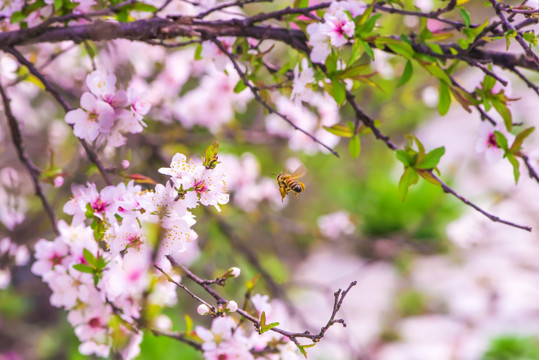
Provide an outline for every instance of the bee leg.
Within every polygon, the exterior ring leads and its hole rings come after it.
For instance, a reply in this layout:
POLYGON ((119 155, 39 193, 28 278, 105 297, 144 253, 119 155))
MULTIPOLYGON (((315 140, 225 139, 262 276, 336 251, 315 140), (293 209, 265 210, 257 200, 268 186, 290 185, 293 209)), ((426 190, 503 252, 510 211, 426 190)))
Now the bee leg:
POLYGON ((286 192, 284 187, 280 187, 280 193, 282 198, 282 202, 284 202, 284 198, 286 197, 286 192))
POLYGON ((296 199, 299 195, 299 193, 295 192, 296 199))

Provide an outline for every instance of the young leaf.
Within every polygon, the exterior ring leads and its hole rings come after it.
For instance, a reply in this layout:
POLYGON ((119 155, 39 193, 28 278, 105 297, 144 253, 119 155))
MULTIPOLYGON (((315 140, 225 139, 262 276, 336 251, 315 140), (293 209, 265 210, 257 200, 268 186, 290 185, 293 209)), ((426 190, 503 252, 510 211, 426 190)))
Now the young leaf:
POLYGON ((358 39, 357 41, 361 42, 362 46, 363 45, 365 52, 372 60, 375 60, 375 56, 374 52, 368 43, 367 43, 363 41, 358 39))
POLYGON ((402 74, 397 84, 397 87, 399 87, 403 85, 409 81, 412 76, 413 72, 413 67, 411 61, 407 60, 409 61, 407 61, 402 74))
POLYGON ((436 180, 431 172, 427 170, 420 170, 422 169, 418 170, 418 174, 424 179, 430 183, 434 185, 440 186, 441 185, 439 181, 436 180))
POLYGON ((413 159, 411 155, 407 152, 403 150, 397 150, 396 152, 396 156, 399 161, 403 163, 405 167, 409 167, 413 165, 413 159))
POLYGON ((471 20, 470 13, 465 9, 461 7, 460 10, 461 17, 463 18, 464 23, 466 27, 470 27, 471 20))
POLYGON ((95 267, 97 264, 97 260, 96 258, 88 249, 84 248, 83 251, 83 256, 87 263, 95 267))
POLYGON ((406 169, 401 177, 398 185, 399 193, 401 200, 403 201, 406 199, 408 192, 409 187, 417 183, 419 179, 418 173, 417 173, 415 169, 414 169, 410 167, 406 169))
POLYGON ((506 104, 504 103, 500 100, 496 99, 492 99, 491 104, 492 102, 492 105, 496 110, 502 117, 504 121, 507 131, 511 131, 512 129, 512 115, 506 104))
POLYGON ((359 156, 361 149, 361 145, 359 135, 354 135, 350 140, 349 145, 349 149, 350 153, 353 158, 357 158, 359 156))
POLYGON ((344 84, 342 83, 337 79, 333 79, 332 81, 333 89, 333 96, 335 100, 339 105, 343 104, 346 98, 346 89, 344 84))
POLYGON ((235 92, 233 93, 240 93, 247 88, 247 86, 243 81, 241 78, 235 86, 233 91, 235 92))
POLYGON ((87 265, 83 264, 74 264, 73 267, 76 270, 80 272, 93 274, 94 273, 94 269, 87 265))
POLYGON ((494 133, 496 142, 498 146, 504 150, 506 153, 508 149, 508 143, 506 138, 503 134, 498 131, 495 131, 494 133))
POLYGON ((449 89, 445 82, 441 81, 440 80, 439 86, 440 84, 439 93, 439 99, 438 110, 440 115, 444 116, 448 111, 451 104, 451 98, 450 94, 449 89))
POLYGON ((523 142, 535 129, 535 127, 531 127, 524 130, 517 135, 516 136, 514 141, 509 150, 510 152, 515 153, 519 151, 520 151, 523 142))
POLYGON ((420 164, 416 165, 415 168, 420 169, 431 169, 435 168, 438 164, 440 160, 440 159, 445 153, 445 147, 441 147, 434 149, 425 155, 425 156, 423 160, 420 164))
POLYGON ((513 154, 509 153, 507 156, 507 158, 511 164, 513 168, 513 172, 515 181, 515 184, 517 184, 519 179, 520 174, 519 167, 519 163, 517 159, 513 154))
POLYGON ((329 132, 337 136, 342 137, 349 138, 353 136, 353 127, 351 130, 349 127, 337 124, 330 127, 324 126, 322 127, 325 129, 329 132))

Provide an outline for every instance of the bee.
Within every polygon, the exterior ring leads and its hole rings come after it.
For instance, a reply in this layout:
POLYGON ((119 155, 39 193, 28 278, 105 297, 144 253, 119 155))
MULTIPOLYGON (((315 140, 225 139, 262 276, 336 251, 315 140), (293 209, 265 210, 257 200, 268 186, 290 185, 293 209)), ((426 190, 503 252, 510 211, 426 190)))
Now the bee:
POLYGON ((296 179, 300 178, 305 175, 306 171, 305 167, 301 164, 295 171, 290 174, 286 172, 280 173, 277 177, 277 181, 280 189, 280 193, 282 197, 283 202, 287 194, 291 191, 293 191, 297 198, 299 193, 305 190, 305 185, 296 179))

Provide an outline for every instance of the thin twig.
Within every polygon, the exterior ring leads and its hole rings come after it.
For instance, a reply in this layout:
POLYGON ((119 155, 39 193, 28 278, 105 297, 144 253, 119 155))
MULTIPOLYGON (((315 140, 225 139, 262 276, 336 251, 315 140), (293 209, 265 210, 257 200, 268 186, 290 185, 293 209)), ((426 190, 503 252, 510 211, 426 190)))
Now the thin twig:
POLYGON ((0 84, 0 94, 2 98, 4 110, 8 123, 13 143, 15 147, 20 160, 26 168, 32 179, 34 185, 35 193, 40 199, 43 207, 48 216, 55 234, 60 235, 57 225, 54 211, 46 198, 40 183, 39 178, 41 171, 31 161, 25 153, 22 136, 19 127, 19 125, 11 109, 10 101, 1 83, 0 84))
POLYGON ((539 182, 539 175, 532 165, 528 156, 526 155, 522 155, 521 157, 527 168, 529 173, 530 178, 531 178, 539 182))
POLYGON ((531 232, 532 228, 528 226, 516 224, 516 223, 501 219, 497 216, 491 214, 487 212, 478 206, 468 200, 454 190, 446 184, 440 179, 431 171, 430 172, 431 176, 440 184, 444 192, 451 194, 462 202, 469 206, 470 206, 488 218, 492 221, 502 223, 506 225, 524 230, 531 232))
POLYGON ((538 86, 528 79, 518 68, 514 67, 509 69, 525 82, 527 86, 533 90, 538 96, 539 94, 539 86, 538 86))
MULTIPOLYGON (((358 283, 354 281, 349 285, 345 291, 340 290, 336 292, 335 301, 332 313, 326 325, 322 328, 320 332, 316 334, 312 334, 308 331, 297 333, 292 332, 276 327, 269 329, 272 331, 280 334, 288 338, 300 347, 300 344, 297 338, 305 338, 309 339, 314 343, 319 341, 324 335, 328 328, 337 323, 340 323, 345 326, 344 320, 335 318, 343 302, 345 297, 353 286, 354 286, 358 283)), ((228 302, 226 299, 221 296, 213 289, 208 285, 204 284, 204 280, 200 278, 183 265, 180 265, 174 261, 174 259, 169 256, 167 258, 171 261, 173 265, 180 267, 187 277, 192 280, 200 286, 216 300, 218 304, 224 304, 228 302)), ((253 323, 257 329, 260 329, 261 325, 260 321, 243 309, 238 309, 237 313, 253 323)))

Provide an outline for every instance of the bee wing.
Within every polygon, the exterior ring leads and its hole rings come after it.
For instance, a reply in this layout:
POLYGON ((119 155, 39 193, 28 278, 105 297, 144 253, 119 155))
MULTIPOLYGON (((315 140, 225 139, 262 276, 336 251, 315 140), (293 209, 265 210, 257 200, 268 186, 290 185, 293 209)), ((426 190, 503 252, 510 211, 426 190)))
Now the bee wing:
POLYGON ((299 178, 304 176, 306 172, 306 169, 304 165, 300 165, 291 175, 291 177, 295 178, 299 178))

